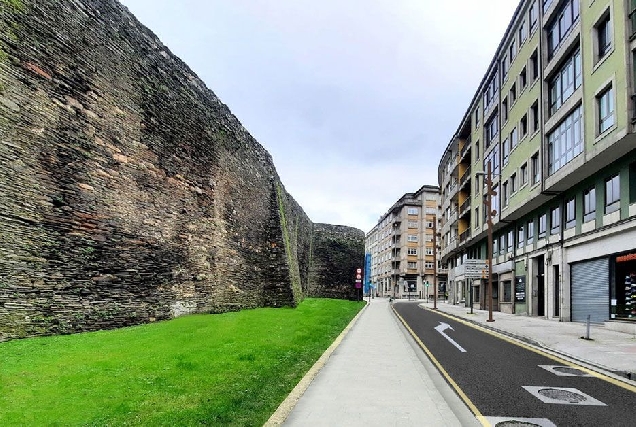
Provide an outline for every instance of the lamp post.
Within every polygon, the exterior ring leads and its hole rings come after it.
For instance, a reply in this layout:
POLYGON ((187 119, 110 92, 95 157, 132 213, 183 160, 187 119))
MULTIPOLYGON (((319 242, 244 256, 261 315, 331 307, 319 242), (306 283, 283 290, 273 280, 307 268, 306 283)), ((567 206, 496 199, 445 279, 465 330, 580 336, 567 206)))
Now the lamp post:
POLYGON ((484 196, 487 214, 487 228, 488 236, 487 251, 488 283, 487 292, 489 316, 487 322, 493 322, 492 291, 492 261, 493 253, 492 255, 493 241, 493 229, 492 217, 498 213, 494 210, 492 210, 492 196, 497 196, 496 192, 492 190, 492 178, 491 165, 489 161, 487 169, 487 175, 482 172, 476 172, 476 176, 485 176, 487 187, 487 191, 484 196))
POLYGON ((438 285, 437 278, 437 259, 436 254, 437 250, 436 233, 436 228, 437 216, 435 213, 433 223, 433 275, 434 297, 434 302, 433 309, 436 310, 437 308, 437 289, 438 285))

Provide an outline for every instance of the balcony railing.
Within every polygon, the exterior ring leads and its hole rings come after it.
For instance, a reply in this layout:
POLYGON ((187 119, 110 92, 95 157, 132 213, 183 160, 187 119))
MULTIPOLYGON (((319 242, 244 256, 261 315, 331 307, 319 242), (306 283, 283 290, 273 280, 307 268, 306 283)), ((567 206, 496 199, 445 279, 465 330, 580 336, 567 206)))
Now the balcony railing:
POLYGON ((636 33, 636 9, 635 9, 630 12, 629 16, 631 24, 631 34, 630 38, 634 38, 634 37, 636 33))
POLYGON ((470 236, 470 229, 468 229, 466 230, 460 234, 460 238, 459 239, 460 243, 462 243, 466 241, 470 236))
POLYGON ((460 179, 460 188, 463 188, 466 182, 470 179, 471 173, 471 167, 469 166, 460 179))
POLYGON ((460 159, 463 159, 466 153, 467 153, 471 146, 470 140, 467 140, 462 148, 460 152, 460 159))
POLYGON ((463 217, 467 212, 470 209, 471 205, 470 198, 469 198, 463 202, 459 209, 459 217, 463 217))

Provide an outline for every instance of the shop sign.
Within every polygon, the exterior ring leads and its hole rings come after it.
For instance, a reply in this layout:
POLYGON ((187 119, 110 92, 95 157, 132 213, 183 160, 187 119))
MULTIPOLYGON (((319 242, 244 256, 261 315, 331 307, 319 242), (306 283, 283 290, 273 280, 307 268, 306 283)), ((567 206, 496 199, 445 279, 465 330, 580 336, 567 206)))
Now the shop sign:
POLYGON ((526 278, 525 276, 515 277, 515 302, 525 302, 526 298, 526 278))
POLYGON ((616 258, 616 262, 625 262, 629 261, 636 260, 636 253, 631 253, 633 254, 630 254, 619 256, 616 258))

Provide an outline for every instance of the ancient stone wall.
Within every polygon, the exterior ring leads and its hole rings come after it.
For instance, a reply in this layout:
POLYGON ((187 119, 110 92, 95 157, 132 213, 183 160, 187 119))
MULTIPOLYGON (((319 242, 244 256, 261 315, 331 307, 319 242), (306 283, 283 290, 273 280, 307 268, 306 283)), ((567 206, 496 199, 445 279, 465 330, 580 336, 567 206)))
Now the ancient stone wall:
POLYGON ((312 247, 312 261, 310 269, 309 287, 306 294, 315 297, 356 299, 360 295, 352 285, 355 281, 355 273, 357 268, 364 268, 364 232, 358 229, 339 225, 319 224, 314 224, 312 247))
MULTIPOLYGON (((319 285, 310 286, 313 224, 295 200, 284 189, 269 155, 204 83, 125 8, 112 0, 0 0, 0 339, 110 328, 169 318, 191 312, 216 312, 264 306, 294 306, 306 295, 327 294, 328 276, 345 270, 322 271, 319 285)), ((320 249, 313 248, 313 257, 319 256, 320 249)), ((348 279, 330 280, 341 285, 348 279)))

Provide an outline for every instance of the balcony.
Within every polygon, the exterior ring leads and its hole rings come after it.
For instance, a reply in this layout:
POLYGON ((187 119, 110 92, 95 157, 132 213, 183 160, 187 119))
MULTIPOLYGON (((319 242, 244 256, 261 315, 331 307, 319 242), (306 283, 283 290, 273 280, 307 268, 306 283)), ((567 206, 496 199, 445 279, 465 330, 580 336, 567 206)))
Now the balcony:
POLYGON ((635 38, 636 32, 636 9, 635 9, 630 12, 629 16, 631 24, 630 40, 635 38))
POLYGON ((470 236, 470 228, 460 234, 459 238, 459 242, 462 243, 466 241, 470 236))
POLYGON ((467 152, 470 151, 471 146, 471 142, 469 137, 465 142, 465 143, 463 147, 460 152, 460 159, 463 160, 467 152))
POLYGON ((464 216, 468 213, 470 212, 471 204, 471 199, 469 198, 467 198, 461 205, 459 209, 459 217, 463 217, 464 216))
POLYGON ((471 173, 471 167, 469 166, 460 179, 460 183, 459 188, 464 188, 465 184, 470 181, 471 173))

